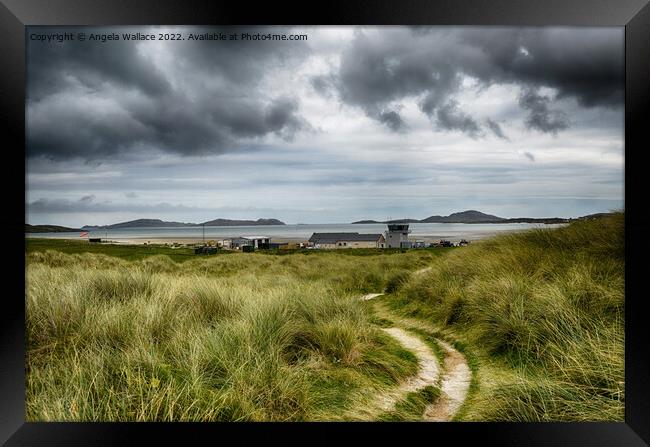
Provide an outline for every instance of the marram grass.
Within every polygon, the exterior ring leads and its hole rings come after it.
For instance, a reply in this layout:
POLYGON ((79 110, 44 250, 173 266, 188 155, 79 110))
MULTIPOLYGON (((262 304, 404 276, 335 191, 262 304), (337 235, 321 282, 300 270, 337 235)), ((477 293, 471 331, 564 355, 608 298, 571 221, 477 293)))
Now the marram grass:
POLYGON ((397 311, 431 321, 464 341, 466 346, 477 359, 478 387, 462 410, 463 420, 548 421, 624 421, 624 215, 618 213, 598 220, 580 221, 559 229, 542 229, 496 237, 433 260, 431 271, 410 277, 390 298, 391 306, 397 311))
POLYGON ((394 268, 416 267, 434 256, 426 252, 397 256, 273 256, 242 254, 192 259, 179 264, 164 256, 152 256, 135 262, 98 254, 65 254, 55 251, 29 252, 27 272, 27 419, 31 421, 264 421, 353 420, 365 397, 388 388, 416 372, 417 359, 370 322, 371 316, 357 298, 362 292, 381 290, 394 268))

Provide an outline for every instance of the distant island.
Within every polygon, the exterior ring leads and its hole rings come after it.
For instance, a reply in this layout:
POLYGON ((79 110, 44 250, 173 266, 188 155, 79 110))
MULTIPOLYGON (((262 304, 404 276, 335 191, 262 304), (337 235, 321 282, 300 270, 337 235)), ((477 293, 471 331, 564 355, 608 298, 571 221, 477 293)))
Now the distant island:
POLYGON ((556 217, 548 218, 531 218, 527 217, 515 218, 504 218, 484 213, 474 210, 468 210, 461 212, 453 213, 447 216, 434 215, 424 219, 401 219, 385 221, 363 220, 352 222, 352 224, 376 224, 399 223, 454 223, 475 224, 498 223, 534 223, 551 224, 568 223, 577 220, 604 217, 613 213, 598 213, 580 217, 575 219, 573 218, 560 218, 556 217))
POLYGON ((77 232, 82 230, 80 229, 54 225, 35 225, 25 224, 25 233, 41 233, 64 232, 77 232))
MULTIPOLYGON (((260 218, 256 220, 236 220, 219 218, 201 223, 191 223, 171 221, 165 221, 158 219, 141 219, 100 226, 86 225, 80 228, 76 228, 54 225, 35 225, 25 224, 25 233, 34 233, 73 232, 99 230, 109 230, 127 228, 152 228, 156 227, 165 228, 192 227, 210 226, 215 227, 242 226, 260 226, 287 225, 283 222, 273 218, 260 218)), ((368 220, 353 221, 352 224, 376 224, 399 223, 458 223, 471 224, 500 223, 531 223, 554 224, 567 223, 578 220, 597 218, 608 216, 613 213, 597 213, 576 218, 529 218, 525 217, 519 218, 504 218, 484 213, 474 210, 469 210, 461 212, 453 213, 448 216, 435 215, 424 219, 400 219, 384 221, 368 220)))
POLYGON ((192 227, 197 225, 193 223, 186 223, 170 221, 163 221, 159 219, 138 219, 136 220, 101 226, 96 226, 86 225, 81 228, 84 230, 110 229, 131 228, 158 227, 192 227))
POLYGON ((158 219, 140 219, 101 226, 92 226, 86 225, 82 227, 82 230, 106 230, 126 228, 142 228, 163 227, 167 228, 174 227, 188 227, 211 226, 251 226, 274 225, 285 225, 285 223, 275 219, 237 220, 223 219, 219 218, 202 223, 189 223, 169 221, 165 221, 158 219))

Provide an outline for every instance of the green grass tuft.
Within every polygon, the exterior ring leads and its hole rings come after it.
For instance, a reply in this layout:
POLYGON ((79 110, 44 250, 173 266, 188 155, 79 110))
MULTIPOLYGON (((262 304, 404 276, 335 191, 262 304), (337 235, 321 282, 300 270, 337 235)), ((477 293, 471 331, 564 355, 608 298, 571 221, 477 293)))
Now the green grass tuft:
POLYGON ((415 421, 420 420, 427 406, 436 402, 440 398, 441 391, 438 387, 429 385, 415 392, 408 393, 406 397, 400 401, 396 403, 394 410, 381 414, 378 419, 381 421, 393 422, 406 421, 415 421))

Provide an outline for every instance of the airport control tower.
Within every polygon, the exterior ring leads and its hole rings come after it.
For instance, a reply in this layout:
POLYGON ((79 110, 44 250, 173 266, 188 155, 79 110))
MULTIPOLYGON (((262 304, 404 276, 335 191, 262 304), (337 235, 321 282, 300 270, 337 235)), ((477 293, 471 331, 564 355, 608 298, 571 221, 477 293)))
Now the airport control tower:
POLYGON ((408 240, 408 235, 410 232, 409 228, 409 224, 405 223, 388 223, 388 231, 386 231, 386 238, 387 247, 392 248, 410 248, 411 243, 408 240))

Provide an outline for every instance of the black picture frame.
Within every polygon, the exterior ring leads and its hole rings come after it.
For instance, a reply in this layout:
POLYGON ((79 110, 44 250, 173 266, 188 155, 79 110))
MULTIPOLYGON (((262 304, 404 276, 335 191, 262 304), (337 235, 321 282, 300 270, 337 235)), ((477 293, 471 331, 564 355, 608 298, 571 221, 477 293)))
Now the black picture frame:
POLYGON ((396 431, 406 439, 428 437, 433 442, 461 442, 472 439, 487 445, 546 445, 641 446, 650 443, 650 329, 643 306, 646 297, 643 281, 648 264, 644 259, 650 248, 644 233, 650 226, 644 212, 648 202, 643 196, 649 135, 646 111, 650 102, 650 7, 647 0, 554 0, 550 1, 492 0, 435 1, 419 0, 332 1, 320 4, 267 2, 253 6, 248 3, 158 0, 137 1, 63 0, 2 0, 0 7, 0 54, 3 60, 0 82, 0 106, 5 142, 5 169, 1 177, 8 209, 2 216, 3 228, 11 231, 4 249, 6 282, 0 328, 0 441, 9 446, 26 445, 127 445, 158 440, 192 442, 203 436, 211 442, 226 442, 226 434, 243 440, 251 434, 264 435, 268 440, 309 442, 299 436, 288 437, 294 431, 323 431, 317 441, 340 442, 353 431, 366 439, 382 439, 396 431), (25 180, 23 168, 25 136, 25 25, 266 24, 412 25, 625 26, 625 99, 626 327, 626 396, 625 423, 538 423, 364 424, 314 424, 76 423, 25 423, 25 381, 24 236, 25 196, 18 193, 25 180))

